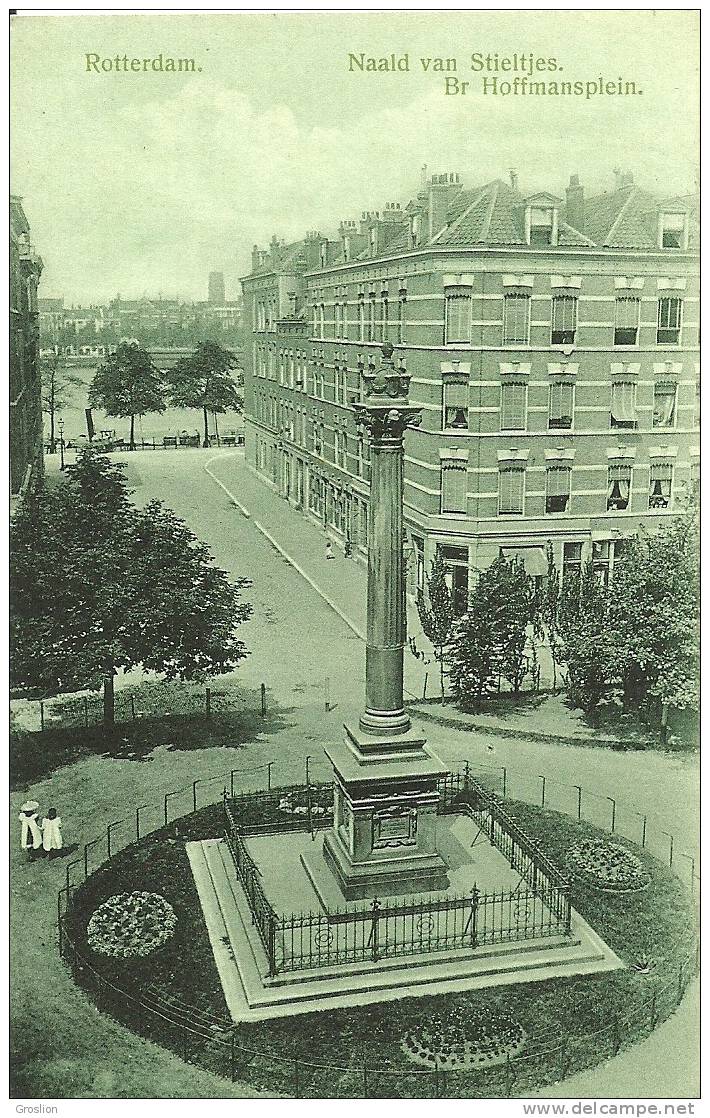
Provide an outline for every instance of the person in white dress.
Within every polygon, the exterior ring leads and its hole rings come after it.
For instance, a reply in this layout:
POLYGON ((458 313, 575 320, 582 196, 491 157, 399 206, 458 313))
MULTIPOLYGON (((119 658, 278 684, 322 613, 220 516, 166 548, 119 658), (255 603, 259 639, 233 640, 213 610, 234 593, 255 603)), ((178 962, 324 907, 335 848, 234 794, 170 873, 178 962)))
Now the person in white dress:
POLYGON ((29 852, 30 858, 34 858, 37 850, 42 846, 42 835, 38 820, 37 813, 39 805, 36 801, 28 801, 21 806, 19 818, 21 825, 21 848, 29 852))
POLYGON ((63 843, 61 832, 61 820, 58 816, 55 808, 50 808, 42 823, 42 843, 44 850, 52 857, 55 851, 62 849, 63 843))

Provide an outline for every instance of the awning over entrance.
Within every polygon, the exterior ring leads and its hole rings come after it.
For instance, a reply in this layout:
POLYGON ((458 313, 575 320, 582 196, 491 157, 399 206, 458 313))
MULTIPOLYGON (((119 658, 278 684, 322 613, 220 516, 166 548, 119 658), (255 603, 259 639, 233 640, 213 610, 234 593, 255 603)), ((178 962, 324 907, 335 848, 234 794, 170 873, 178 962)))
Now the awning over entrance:
POLYGON ((547 559, 545 551, 539 547, 530 547, 508 548, 501 548, 501 555, 507 559, 518 558, 522 560, 525 566, 526 573, 531 576, 541 576, 547 574, 547 559))

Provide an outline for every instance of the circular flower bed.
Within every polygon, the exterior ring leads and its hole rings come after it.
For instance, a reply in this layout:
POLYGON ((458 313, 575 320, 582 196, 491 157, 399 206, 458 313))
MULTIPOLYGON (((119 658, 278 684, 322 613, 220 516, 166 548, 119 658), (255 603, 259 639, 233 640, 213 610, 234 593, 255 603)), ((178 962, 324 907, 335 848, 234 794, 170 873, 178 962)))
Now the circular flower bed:
POLYGON ((620 844, 593 839, 583 839, 570 848, 567 857, 568 868, 580 880, 596 888, 611 892, 629 892, 645 888, 650 883, 650 876, 643 866, 639 858, 620 844))
POLYGON ((507 1015, 493 1012, 472 1012, 465 1013, 456 1012, 446 1019, 436 1016, 406 1033, 401 1042, 402 1051, 413 1062, 429 1068, 444 1070, 461 1070, 487 1067, 503 1063, 522 1049, 526 1039, 525 1031, 519 1023, 507 1015))
POLYGON ((158 893, 140 891, 114 895, 98 907, 87 924, 87 942, 93 951, 107 956, 127 958, 148 956, 162 946, 173 936, 177 923, 177 918, 171 904, 158 893))

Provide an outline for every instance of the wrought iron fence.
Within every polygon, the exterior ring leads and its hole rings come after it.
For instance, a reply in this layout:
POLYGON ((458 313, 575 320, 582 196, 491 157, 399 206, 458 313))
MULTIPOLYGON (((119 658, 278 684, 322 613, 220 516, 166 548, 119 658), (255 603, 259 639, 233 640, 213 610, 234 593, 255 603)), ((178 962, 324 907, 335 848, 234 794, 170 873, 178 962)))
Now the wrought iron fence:
POLYGON ((519 873, 528 887, 482 893, 475 887, 470 894, 423 899, 374 900, 366 906, 345 908, 337 911, 277 914, 267 899, 257 867, 246 848, 243 836, 301 830, 315 831, 316 827, 330 826, 332 811, 332 784, 293 786, 256 795, 225 797, 225 822, 229 849, 267 956, 270 975, 353 962, 476 948, 483 945, 571 934, 571 907, 568 882, 498 803, 495 796, 473 780, 467 766, 461 773, 449 773, 440 783, 439 812, 469 814, 519 873), (314 801, 323 814, 313 817, 314 801))

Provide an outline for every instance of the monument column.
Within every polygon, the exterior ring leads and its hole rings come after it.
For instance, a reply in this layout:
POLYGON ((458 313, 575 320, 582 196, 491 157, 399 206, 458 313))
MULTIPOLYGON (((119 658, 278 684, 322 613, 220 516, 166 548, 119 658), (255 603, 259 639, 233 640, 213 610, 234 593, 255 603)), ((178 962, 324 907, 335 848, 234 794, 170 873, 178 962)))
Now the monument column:
MULTIPOLYGON (((359 425, 367 429, 370 443, 371 476, 369 512, 365 707, 356 729, 345 725, 345 741, 328 746, 325 751, 333 766, 338 823, 324 835, 323 850, 325 860, 345 899, 443 889, 448 884, 446 863, 436 849, 437 782, 448 770, 413 730, 403 699, 403 671, 406 619, 403 542, 403 439, 406 428, 420 423, 421 409, 408 404, 409 375, 393 363, 393 346, 385 343, 380 368, 365 375, 364 401, 354 406, 359 425)), ((324 904, 329 891, 306 855, 301 857, 324 904)))

